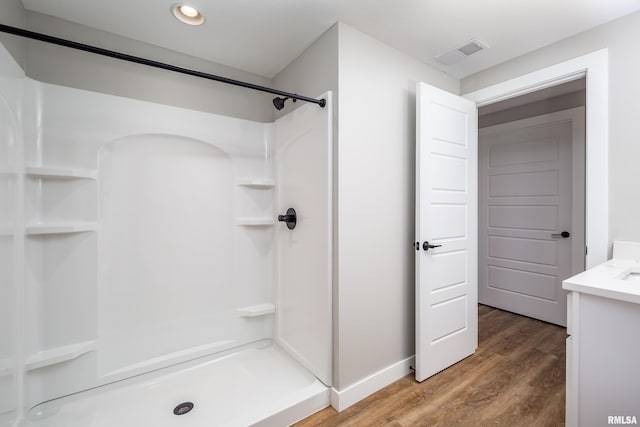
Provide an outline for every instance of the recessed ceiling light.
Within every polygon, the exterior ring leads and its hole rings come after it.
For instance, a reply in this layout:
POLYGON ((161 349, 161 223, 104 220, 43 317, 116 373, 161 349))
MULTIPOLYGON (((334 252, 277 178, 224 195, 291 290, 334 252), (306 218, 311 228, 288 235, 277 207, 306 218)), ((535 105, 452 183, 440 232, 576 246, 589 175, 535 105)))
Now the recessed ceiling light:
POLYGON ((198 10, 190 6, 186 5, 180 5, 179 8, 180 12, 190 18, 193 18, 199 15, 199 14, 198 10))
POLYGON ((171 9, 173 14, 177 19, 186 24, 191 25, 199 25, 203 24, 205 20, 203 15, 195 8, 191 6, 183 4, 174 4, 171 9))

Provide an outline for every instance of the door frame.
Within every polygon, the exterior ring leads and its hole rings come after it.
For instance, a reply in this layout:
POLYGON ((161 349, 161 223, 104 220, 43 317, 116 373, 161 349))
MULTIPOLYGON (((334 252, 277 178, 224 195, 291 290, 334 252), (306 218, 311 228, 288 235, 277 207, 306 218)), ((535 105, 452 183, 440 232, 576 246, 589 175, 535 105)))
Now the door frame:
POLYGON ((585 117, 586 169, 585 185, 586 189, 585 199, 585 243, 588 249, 585 259, 585 268, 589 269, 607 260, 609 251, 608 196, 608 109, 608 50, 606 48, 572 59, 466 94, 462 96, 476 103, 478 107, 487 105, 563 83, 586 77, 586 113, 585 117))

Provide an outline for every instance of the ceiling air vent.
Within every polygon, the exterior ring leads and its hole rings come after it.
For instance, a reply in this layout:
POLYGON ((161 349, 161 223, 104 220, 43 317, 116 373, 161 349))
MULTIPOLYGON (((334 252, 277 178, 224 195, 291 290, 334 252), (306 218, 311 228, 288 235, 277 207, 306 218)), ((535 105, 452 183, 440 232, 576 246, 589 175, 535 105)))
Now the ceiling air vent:
POLYGON ((451 65, 459 62, 469 56, 480 51, 488 48, 489 46, 482 42, 477 39, 473 39, 450 51, 444 53, 434 58, 445 65, 451 65))

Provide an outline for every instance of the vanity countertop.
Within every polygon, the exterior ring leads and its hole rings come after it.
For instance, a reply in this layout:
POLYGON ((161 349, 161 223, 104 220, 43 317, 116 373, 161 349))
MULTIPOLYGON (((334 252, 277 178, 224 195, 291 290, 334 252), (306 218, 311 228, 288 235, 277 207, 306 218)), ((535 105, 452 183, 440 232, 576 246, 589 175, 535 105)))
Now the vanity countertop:
POLYGON ((567 279, 563 281, 563 288, 570 291, 575 291, 604 297, 633 303, 640 304, 640 280, 637 280, 640 272, 640 262, 628 259, 618 259, 614 258, 604 263, 567 279), (630 272, 632 276, 628 276, 630 272))

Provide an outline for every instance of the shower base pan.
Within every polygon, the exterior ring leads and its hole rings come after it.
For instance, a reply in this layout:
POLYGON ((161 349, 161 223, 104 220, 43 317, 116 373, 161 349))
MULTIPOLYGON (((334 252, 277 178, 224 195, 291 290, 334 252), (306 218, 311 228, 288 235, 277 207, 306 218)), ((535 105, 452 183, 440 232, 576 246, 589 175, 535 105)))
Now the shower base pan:
POLYGON ((55 400, 36 406, 28 414, 24 427, 129 427, 152 426, 156 427, 273 426, 282 427, 293 423, 329 405, 329 389, 275 344, 267 340, 246 346, 235 352, 180 368, 174 367, 55 400))

